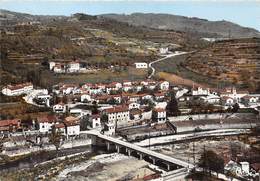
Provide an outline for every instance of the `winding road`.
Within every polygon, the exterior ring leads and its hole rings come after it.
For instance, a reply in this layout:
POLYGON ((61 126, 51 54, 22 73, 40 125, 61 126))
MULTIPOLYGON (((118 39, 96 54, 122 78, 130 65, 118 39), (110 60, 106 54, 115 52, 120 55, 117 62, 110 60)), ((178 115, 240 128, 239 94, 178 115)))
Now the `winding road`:
POLYGON ((148 67, 152 69, 152 70, 151 74, 147 77, 150 78, 153 76, 154 76, 155 72, 155 68, 152 66, 153 64, 169 58, 176 56, 186 54, 191 52, 174 52, 176 53, 169 54, 162 58, 156 60, 152 62, 150 62, 148 66, 150 66, 148 67))

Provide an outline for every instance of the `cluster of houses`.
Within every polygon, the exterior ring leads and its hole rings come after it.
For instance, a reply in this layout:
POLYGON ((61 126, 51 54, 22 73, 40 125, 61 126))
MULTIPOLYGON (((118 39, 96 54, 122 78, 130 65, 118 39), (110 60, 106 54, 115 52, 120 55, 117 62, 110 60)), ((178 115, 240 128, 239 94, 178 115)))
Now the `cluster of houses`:
POLYGON ((225 165, 224 169, 225 173, 228 173, 240 178, 244 180, 250 179, 258 179, 259 175, 259 171, 260 164, 250 164, 250 163, 246 161, 240 162, 238 162, 231 160, 225 165))
POLYGON ((204 102, 206 103, 220 105, 226 108, 233 106, 234 104, 238 104, 240 108, 255 108, 260 106, 260 94, 251 94, 247 91, 237 91, 235 87, 229 87, 219 91, 211 90, 208 88, 204 89, 200 87, 196 88, 194 88, 189 92, 178 98, 179 102, 187 101, 191 101, 194 97, 198 98, 204 102))
POLYGON ((86 72, 86 68, 83 67, 81 63, 77 60, 73 61, 67 62, 55 62, 53 61, 49 62, 49 69, 54 72, 57 73, 79 73, 86 72))
MULTIPOLYGON (((27 83, 15 85, 9 85, 3 88, 2 92, 6 95, 12 96, 27 93, 27 94, 28 100, 32 100, 36 103, 43 103, 46 107, 51 107, 54 113, 61 114, 68 113, 79 119, 89 115, 88 121, 90 128, 104 129, 109 130, 109 134, 114 134, 117 127, 128 125, 142 124, 142 122, 151 120, 158 123, 164 123, 167 119, 166 112, 166 108, 169 98, 168 94, 170 90, 175 90, 178 102, 188 101, 192 101, 194 97, 198 98, 206 103, 227 107, 233 106, 236 102, 241 107, 250 107, 254 108, 260 105, 260 94, 250 94, 246 91, 237 91, 234 87, 219 91, 214 91, 209 89, 205 89, 200 87, 189 90, 184 88, 175 87, 171 88, 168 81, 160 80, 162 81, 148 80, 136 81, 130 81, 103 83, 86 83, 81 85, 71 84, 59 84, 54 86, 51 94, 46 93, 46 91, 33 91, 33 86, 31 83, 27 83), (92 114, 91 110, 87 110, 76 108, 79 105, 96 105, 98 108, 98 112, 92 114), (51 105, 49 100, 55 95, 61 99, 64 97, 71 98, 66 102, 57 102, 51 105), (35 93, 28 93, 30 91, 35 93)), ((44 125, 50 125, 48 119, 42 119, 40 122, 44 125), (48 120, 45 124, 44 120, 48 120)), ((50 126, 43 126, 46 128, 40 128, 40 133, 43 130, 50 130, 50 126)), ((58 124, 59 130, 63 129, 62 125, 58 124)), ((69 123, 67 121, 68 125, 74 125, 69 123)))

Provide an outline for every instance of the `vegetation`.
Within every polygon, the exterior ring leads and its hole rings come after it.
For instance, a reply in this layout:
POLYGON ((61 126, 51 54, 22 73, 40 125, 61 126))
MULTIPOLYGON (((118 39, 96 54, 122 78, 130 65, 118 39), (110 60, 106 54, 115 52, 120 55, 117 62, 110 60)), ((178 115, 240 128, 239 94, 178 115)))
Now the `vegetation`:
POLYGON ((171 93, 170 91, 169 97, 170 95, 170 100, 167 105, 166 108, 167 116, 176 116, 180 114, 180 112, 178 108, 178 102, 175 97, 175 93, 172 91, 171 93))
POLYGON ((223 173, 224 169, 224 161, 222 157, 221 157, 213 151, 211 150, 207 150, 202 153, 201 158, 199 162, 199 166, 205 169, 205 171, 211 173, 211 171, 214 171, 218 173, 223 173))
POLYGON ((54 145, 56 149, 56 154, 59 149, 62 143, 63 136, 61 132, 60 132, 53 126, 52 125, 52 130, 50 135, 49 136, 49 142, 54 145))

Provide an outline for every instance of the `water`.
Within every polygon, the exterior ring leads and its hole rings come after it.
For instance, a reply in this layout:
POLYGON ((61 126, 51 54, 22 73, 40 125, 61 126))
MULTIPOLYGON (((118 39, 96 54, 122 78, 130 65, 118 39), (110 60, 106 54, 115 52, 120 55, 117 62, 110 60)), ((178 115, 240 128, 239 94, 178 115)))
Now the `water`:
POLYGON ((30 155, 17 160, 0 165, 0 172, 3 171, 13 171, 19 169, 25 169, 32 168, 37 164, 54 159, 55 158, 69 155, 82 152, 88 151, 91 153, 93 153, 91 146, 80 146, 82 147, 78 147, 66 149, 59 150, 56 154, 56 151, 43 151, 35 153, 33 153, 30 155))

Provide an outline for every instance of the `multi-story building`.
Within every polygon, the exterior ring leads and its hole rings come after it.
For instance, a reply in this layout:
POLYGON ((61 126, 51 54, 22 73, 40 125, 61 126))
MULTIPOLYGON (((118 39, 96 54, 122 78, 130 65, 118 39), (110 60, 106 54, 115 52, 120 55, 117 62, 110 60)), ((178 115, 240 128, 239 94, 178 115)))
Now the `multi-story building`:
POLYGON ((45 116, 37 117, 37 121, 39 130, 39 132, 44 133, 50 132, 52 128, 52 127, 54 124, 58 124, 58 118, 56 116, 50 115, 45 116))
POLYGON ((157 108, 153 110, 152 117, 153 121, 157 121, 155 122, 161 123, 165 122, 167 119, 166 114, 166 110, 162 108, 157 108))
POLYGON ((29 82, 27 83, 25 83, 13 85, 8 85, 2 89, 2 93, 5 95, 10 96, 17 96, 19 95, 28 93, 33 90, 33 84, 29 82))
POLYGON ((124 105, 119 105, 121 106, 117 106, 110 108, 104 110, 105 114, 107 114, 108 118, 108 122, 113 123, 121 123, 128 122, 130 117, 129 116, 129 111, 128 107, 124 105))

